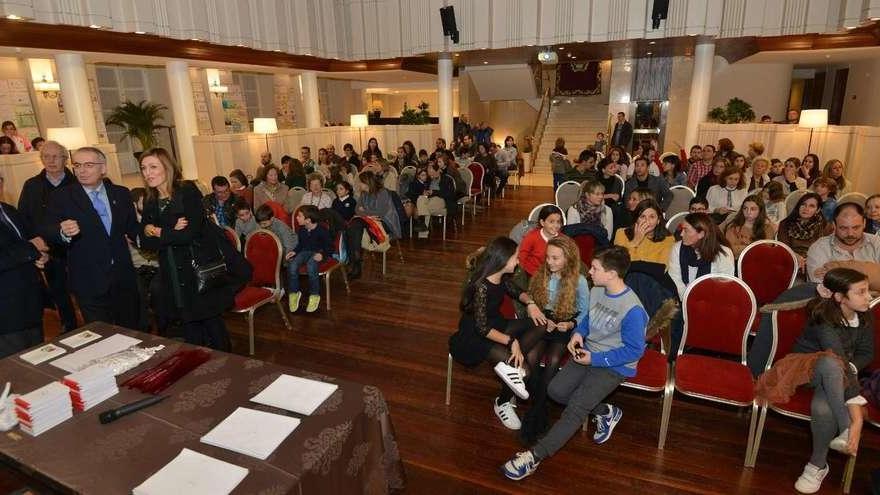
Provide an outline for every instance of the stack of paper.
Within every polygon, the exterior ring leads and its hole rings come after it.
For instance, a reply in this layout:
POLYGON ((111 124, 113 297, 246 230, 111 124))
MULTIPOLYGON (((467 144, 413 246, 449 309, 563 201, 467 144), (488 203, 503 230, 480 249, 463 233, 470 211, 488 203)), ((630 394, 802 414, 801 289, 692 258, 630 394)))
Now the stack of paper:
POLYGON ((61 382, 68 387, 74 409, 78 411, 85 411, 111 397, 119 392, 114 374, 111 368, 99 365, 93 365, 81 371, 65 376, 61 382))
POLYGON ((115 334, 107 338, 61 358, 55 360, 50 363, 51 365, 71 373, 78 371, 88 366, 90 362, 129 348, 141 342, 142 340, 120 334, 115 334))
POLYGON ((201 442, 265 460, 300 423, 300 419, 296 418, 240 407, 214 428, 201 438, 201 442))
POLYGON ((184 493, 188 495, 227 495, 248 475, 248 469, 206 456, 197 452, 184 448, 179 455, 141 484, 133 489, 133 495, 164 495, 174 493, 184 493))
POLYGON ((337 385, 289 375, 281 375, 267 387, 251 399, 251 401, 287 410, 304 415, 310 415, 328 398, 338 389, 337 385))
POLYGON ((37 436, 66 420, 72 417, 72 407, 69 389, 65 386, 58 382, 53 382, 22 396, 15 398, 15 411, 20 421, 21 429, 32 436, 37 436))

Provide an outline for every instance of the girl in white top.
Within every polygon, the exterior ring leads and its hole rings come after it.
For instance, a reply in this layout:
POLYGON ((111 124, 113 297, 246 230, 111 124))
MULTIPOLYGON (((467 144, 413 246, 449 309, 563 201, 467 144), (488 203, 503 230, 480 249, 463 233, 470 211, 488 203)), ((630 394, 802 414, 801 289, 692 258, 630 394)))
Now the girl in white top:
POLYGON ((702 213, 692 213, 687 215, 681 225, 681 240, 673 245, 667 265, 668 274, 675 284, 680 298, 683 298, 688 285, 701 276, 708 274, 724 274, 733 276, 735 272, 734 263, 734 257, 731 249, 724 245, 724 238, 709 215, 702 213))
POLYGON ((305 205, 311 205, 315 206, 319 209, 332 208, 333 194, 323 190, 324 176, 320 173, 316 172, 311 174, 307 178, 308 190, 301 199, 300 206, 305 205))
POLYGON ((728 167, 720 176, 717 184, 710 187, 706 194, 706 198, 711 212, 723 215, 727 215, 731 212, 739 210, 742 203, 748 193, 743 177, 743 173, 734 167, 728 167))
POLYGON ((605 186, 600 182, 595 180, 586 180, 581 187, 579 198, 577 202, 569 208, 566 216, 568 224, 584 223, 582 222, 601 224, 605 230, 609 241, 612 240, 613 228, 613 216, 611 208, 605 204, 604 199, 605 186))

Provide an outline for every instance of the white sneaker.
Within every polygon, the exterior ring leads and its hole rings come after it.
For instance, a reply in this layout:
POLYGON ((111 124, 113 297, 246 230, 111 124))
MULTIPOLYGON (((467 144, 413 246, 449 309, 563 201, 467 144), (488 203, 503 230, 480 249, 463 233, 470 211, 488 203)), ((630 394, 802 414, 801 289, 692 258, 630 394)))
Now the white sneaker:
POLYGON ((822 482, 829 472, 829 468, 827 464, 825 468, 821 469, 809 463, 805 467, 803 472, 795 483, 795 488, 799 493, 810 494, 817 492, 820 488, 822 482))
POLYGON ((849 429, 847 428, 836 437, 832 439, 829 445, 829 448, 849 455, 848 447, 849 435, 849 429))
POLYGON ((524 370, 509 365, 505 362, 501 361, 494 367, 494 371, 511 390, 521 399, 526 400, 529 398, 529 394, 527 390, 523 379, 525 375, 524 370))
POLYGON ((497 397, 494 403, 494 411, 497 416, 505 427, 512 430, 521 430, 521 422, 514 410, 516 407, 512 400, 499 405, 497 397))

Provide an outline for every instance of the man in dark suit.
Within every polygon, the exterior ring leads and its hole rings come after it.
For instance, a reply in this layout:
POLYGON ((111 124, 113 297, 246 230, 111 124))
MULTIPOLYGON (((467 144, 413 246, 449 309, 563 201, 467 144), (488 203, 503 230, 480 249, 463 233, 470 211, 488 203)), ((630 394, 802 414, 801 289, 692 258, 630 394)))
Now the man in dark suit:
POLYGON ((633 133, 633 127, 626 119, 626 114, 623 112, 618 112, 617 117, 617 122, 614 128, 611 139, 611 146, 619 146, 626 151, 630 150, 633 133))
POLYGON ((55 191, 50 197, 44 230, 45 237, 55 244, 66 245, 68 250, 68 273, 71 292, 75 295, 85 322, 102 321, 130 328, 137 328, 140 304, 135 271, 129 250, 128 239, 135 240, 139 237, 139 228, 129 190, 106 179, 107 161, 105 155, 96 148, 84 147, 73 153, 73 167, 78 183, 55 191))
POLYGON ((10 205, 0 202, 0 316, 0 358, 5 357, 41 343, 43 339, 42 317, 43 313, 41 281, 39 271, 46 263, 49 249, 42 238, 33 236, 18 211, 10 205))
MULTIPOLYGON (((24 182, 18 205, 19 212, 29 227, 33 230, 44 224, 47 207, 50 194, 57 189, 76 183, 75 175, 65 166, 68 156, 67 150, 56 141, 46 141, 39 152, 44 168, 42 172, 24 182)), ((66 246, 54 246, 50 252, 50 258, 45 267, 44 272, 49 301, 58 309, 63 331, 69 331, 78 327, 76 317, 67 286, 66 257, 66 246)))

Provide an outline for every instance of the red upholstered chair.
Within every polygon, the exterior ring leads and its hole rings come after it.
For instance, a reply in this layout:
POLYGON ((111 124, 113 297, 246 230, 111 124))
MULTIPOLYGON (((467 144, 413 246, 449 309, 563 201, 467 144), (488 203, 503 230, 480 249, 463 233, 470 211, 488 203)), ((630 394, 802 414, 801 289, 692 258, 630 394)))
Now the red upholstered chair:
POLYGON ((587 234, 580 234, 573 237, 572 238, 579 249, 581 261, 588 267, 590 267, 593 256, 595 250, 596 242, 595 238, 591 235, 587 234))
POLYGON ((288 227, 292 226, 291 219, 290 215, 285 211, 283 204, 278 202, 272 201, 267 201, 265 204, 271 207, 273 212, 274 217, 285 223, 288 227))
POLYGON ((746 364, 746 342, 756 311, 755 297, 745 283, 731 275, 709 274, 697 279, 686 289, 683 301, 684 331, 679 347, 671 389, 664 399, 660 444, 663 445, 671 411, 672 391, 676 390, 688 396, 725 404, 751 408, 751 415, 745 461, 749 460, 758 413, 758 405, 755 400, 752 375, 746 364), (685 346, 688 350, 697 349, 739 357, 738 361, 705 355, 685 352, 685 346))
MULTIPOLYGON (((805 308, 783 311, 774 311, 772 316, 773 340, 770 361, 774 363, 788 354, 796 341, 803 331, 807 323, 808 316, 805 308)), ((761 404, 761 411, 752 452, 747 466, 754 467, 760 447, 766 414, 768 408, 782 415, 806 421, 810 421, 812 393, 811 387, 801 386, 786 404, 761 404)), ((856 456, 849 456, 842 480, 844 494, 849 492, 855 465, 856 456)), ((872 366, 880 363, 875 354, 875 360, 872 366)), ((875 347, 878 340, 878 335, 875 331, 875 347)), ((875 315, 880 313, 875 306, 875 315)))
POLYGON ((474 211, 476 211, 476 205, 478 197, 484 197, 483 192, 483 185, 485 174, 485 170, 481 164, 477 162, 472 162, 467 167, 473 175, 473 179, 470 191, 470 196, 474 203, 474 211))
POLYGON ((235 230, 227 226, 223 228, 224 234, 227 239, 234 247, 236 251, 241 252, 241 241, 239 237, 236 233, 235 230))
POLYGON ((284 293, 280 274, 283 249, 280 241, 270 230, 258 229, 246 237, 244 256, 252 267, 253 274, 250 282, 235 297, 234 313, 246 313, 249 331, 249 354, 254 355, 254 311, 264 305, 271 302, 276 303, 287 329, 291 329, 291 324, 281 303, 281 299, 284 293))
MULTIPOLYGON (((759 240, 747 246, 742 252, 738 260, 737 272, 739 276, 749 287, 753 291, 758 308, 772 302, 783 292, 793 286, 797 276, 799 266, 797 257, 790 247, 778 241, 772 240, 759 240)), ((753 334, 757 329, 760 319, 756 318, 752 328, 753 334)))
MULTIPOLYGON (((331 255, 325 258, 320 262, 318 267, 319 277, 323 277, 325 282, 327 311, 331 309, 330 275, 335 271, 339 270, 342 275, 345 285, 347 294, 350 294, 350 289, 346 271, 343 264, 331 255)), ((340 250, 343 241, 342 238, 343 233, 341 232, 336 235, 333 244, 334 254, 338 254, 340 250)), ((299 269, 299 273, 303 275, 307 275, 307 267, 303 264, 299 269)))

